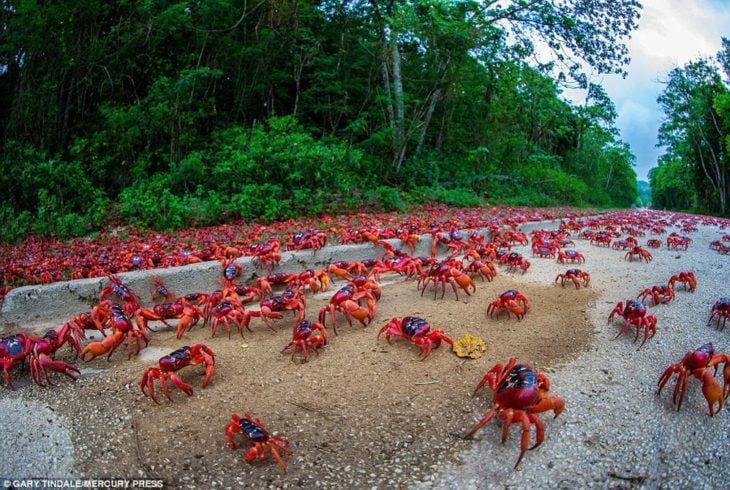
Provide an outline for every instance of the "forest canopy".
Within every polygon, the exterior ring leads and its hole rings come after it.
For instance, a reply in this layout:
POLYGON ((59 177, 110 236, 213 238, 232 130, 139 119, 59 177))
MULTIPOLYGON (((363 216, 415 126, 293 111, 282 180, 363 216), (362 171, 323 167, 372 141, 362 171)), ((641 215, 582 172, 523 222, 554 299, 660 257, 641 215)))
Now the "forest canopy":
POLYGON ((326 212, 344 212, 362 208, 401 209, 410 202, 434 201, 466 206, 483 203, 550 205, 630 206, 637 196, 632 152, 617 136, 615 107, 601 86, 592 84, 586 73, 622 74, 629 59, 624 40, 637 27, 640 5, 636 0, 456 1, 419 0, 291 1, 207 0, 203 2, 66 0, 50 3, 4 0, 0 12, 0 188, 4 197, 0 205, 1 239, 12 240, 29 233, 64 236, 79 235, 115 222, 164 229, 220 222, 236 217, 267 220, 326 212), (561 96, 564 86, 583 86, 587 95, 583 105, 571 104, 561 96))

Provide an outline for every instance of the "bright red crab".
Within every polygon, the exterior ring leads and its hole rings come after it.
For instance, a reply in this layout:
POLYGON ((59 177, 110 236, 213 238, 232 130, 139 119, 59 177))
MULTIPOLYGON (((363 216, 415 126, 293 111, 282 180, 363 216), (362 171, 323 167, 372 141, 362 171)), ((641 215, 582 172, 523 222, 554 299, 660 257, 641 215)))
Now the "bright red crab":
POLYGON ((231 333, 230 323, 232 322, 238 329, 243 338, 243 327, 248 328, 248 324, 250 320, 249 312, 245 311, 244 307, 234 297, 228 297, 217 304, 211 311, 211 337, 215 336, 218 327, 221 323, 226 328, 229 338, 231 333))
POLYGON ((453 341, 444 332, 441 328, 435 328, 431 330, 432 327, 429 322, 419 317, 407 316, 400 319, 394 317, 379 330, 378 339, 382 333, 386 332, 386 340, 389 344, 392 336, 401 337, 419 346, 421 352, 422 360, 426 359, 434 348, 438 348, 442 341, 453 346, 453 341))
POLYGON ((145 331, 149 321, 159 321, 170 327, 166 320, 174 319, 178 319, 177 332, 178 338, 182 337, 183 333, 194 326, 204 315, 203 311, 197 306, 190 304, 179 303, 163 303, 156 305, 151 309, 141 308, 136 311, 134 316, 135 320, 138 325, 144 325, 145 331))
POLYGON ((520 320, 523 318, 529 307, 528 300, 523 294, 516 290, 508 290, 503 293, 495 300, 488 305, 487 312, 491 317, 496 311, 498 319, 502 311, 506 311, 509 317, 510 312, 514 313, 516 317, 520 320))
POLYGON ((54 359, 55 352, 68 341, 77 352, 81 350, 78 332, 73 330, 71 324, 67 322, 60 331, 50 330, 42 337, 32 337, 21 333, 0 338, 0 364, 3 368, 3 376, 6 383, 13 389, 12 379, 9 374, 9 370, 15 362, 23 362, 28 359, 32 378, 39 386, 45 386, 43 379, 52 385, 48 372, 50 370, 61 373, 75 380, 80 372, 78 368, 63 361, 54 359))
POLYGON ((304 231, 295 233, 286 239, 286 244, 287 250, 295 250, 312 249, 314 254, 318 250, 326 245, 327 237, 327 233, 316 229, 311 229, 304 231))
POLYGON ((693 272, 684 271, 671 276, 668 282, 669 287, 674 288, 676 282, 682 283, 687 291, 692 292, 696 289, 697 283, 696 277, 693 272))
POLYGON ((6 383, 13 389, 15 389, 12 383, 12 379, 10 376, 9 371, 15 362, 23 362, 30 353, 32 346, 29 336, 21 333, 0 338, 0 362, 3 367, 3 375, 6 383))
POLYGON ((656 328, 657 320, 655 315, 646 315, 646 308, 643 303, 632 299, 627 299, 625 304, 619 301, 609 315, 608 319, 608 323, 612 322, 615 314, 625 319, 624 327, 618 333, 615 338, 617 338, 626 331, 633 325, 636 327, 636 334, 634 342, 637 342, 641 327, 644 327, 644 338, 640 347, 644 345, 648 338, 652 337, 656 332, 656 328))
POLYGON ((352 317, 360 321, 363 326, 367 325, 373 318, 375 314, 375 298, 371 292, 366 288, 358 287, 356 282, 350 282, 335 293, 330 300, 329 304, 321 309, 319 313, 319 322, 325 324, 327 312, 331 315, 333 330, 337 336, 335 315, 337 311, 343 313, 349 325, 352 325, 352 317), (362 306, 359 302, 364 299, 366 302, 366 306, 362 306))
POLYGON ((718 412, 722 409, 724 402, 730 393, 730 355, 723 353, 715 353, 714 346, 710 342, 703 345, 695 351, 687 352, 680 362, 669 366, 663 373, 658 382, 659 387, 657 393, 658 395, 672 376, 677 372, 678 376, 673 393, 673 404, 677 404, 677 411, 681 408, 689 376, 693 376, 702 383, 702 392, 708 404, 711 417, 715 414, 714 405, 718 405, 718 412), (714 376, 712 369, 716 372, 718 368, 724 362, 723 374, 724 384, 722 389, 714 376))
POLYGON ((655 248, 660 248, 662 245, 662 241, 657 239, 648 239, 646 243, 648 247, 655 248))
POLYGON ((511 252, 513 253, 505 254, 499 261, 500 264, 508 264, 508 271, 512 272, 519 268, 522 270, 523 274, 528 270, 531 264, 528 260, 523 258, 522 254, 515 252, 511 252))
POLYGON ((725 326, 726 321, 730 318, 730 297, 721 297, 712 307, 710 316, 708 320, 709 325, 715 317, 717 320, 717 325, 719 330, 723 330, 725 326))
POLYGON ((105 300, 91 310, 91 318, 99 330, 112 329, 112 334, 105 336, 102 341, 89 343, 80 353, 81 360, 88 362, 101 355, 108 353, 107 360, 109 360, 114 351, 127 339, 128 358, 131 359, 133 342, 136 342, 136 355, 141 349, 141 340, 144 340, 146 347, 149 341, 145 324, 138 324, 136 328, 123 307, 108 300, 105 300), (86 354, 92 354, 89 358, 85 358, 86 354))
POLYGON ((491 282, 495 278, 497 274, 497 270, 495 266, 492 262, 487 259, 476 259, 471 262, 465 269, 467 273, 479 276, 482 280, 486 279, 491 282))
POLYGON ((444 297, 447 283, 451 286, 458 301, 457 285, 469 296, 471 295, 470 290, 476 291, 476 287, 471 277, 458 269, 456 261, 447 260, 442 262, 436 263, 426 272, 420 275, 417 287, 422 288, 421 295, 423 295, 428 285, 433 282, 435 300, 439 283, 442 289, 442 299, 444 297))
POLYGON ((549 395, 550 383, 546 375, 534 369, 528 363, 516 364, 515 358, 510 358, 506 366, 499 364, 494 365, 481 380, 474 391, 475 394, 487 384, 493 392, 493 407, 463 438, 470 438, 491 420, 496 413, 503 422, 502 443, 506 442, 511 424, 520 423, 522 427, 521 451, 514 468, 517 468, 526 452, 539 446, 544 441, 544 423, 536 414, 552 409, 555 419, 564 410, 565 402, 561 397, 549 395), (532 424, 536 426, 536 440, 534 445, 528 448, 532 424))
POLYGON ((328 313, 332 316, 332 328, 337 336, 337 325, 335 319, 335 313, 338 311, 342 313, 349 324, 352 325, 352 316, 364 326, 371 322, 375 314, 375 301, 380 299, 381 290, 377 282, 364 276, 356 276, 353 280, 349 282, 333 295, 328 305, 319 310, 319 322, 324 324, 328 313), (366 306, 360 304, 361 300, 365 300, 366 306))
POLYGON ((105 301, 107 296, 113 295, 118 297, 124 304, 124 311, 128 316, 132 316, 136 310, 140 308, 139 301, 139 296, 121 281, 118 276, 111 274, 106 275, 110 281, 110 284, 103 288, 98 299, 101 304, 105 301))
POLYGON ((243 273, 243 269, 241 265, 236 262, 234 258, 229 259, 221 260, 222 272, 222 279, 224 287, 229 287, 236 284, 236 279, 240 277, 243 273))
POLYGON ((159 359, 159 367, 152 367, 145 369, 141 378, 140 387, 143 393, 151 397, 154 402, 159 404, 155 396, 154 381, 159 381, 165 395, 172 401, 166 380, 170 381, 189 396, 193 394, 193 388, 174 373, 187 366, 192 366, 203 364, 205 368, 205 376, 202 388, 207 386, 212 376, 215 363, 215 354, 210 348, 203 344, 195 344, 191 346, 184 346, 159 359), (149 395, 144 389, 149 388, 149 395))
POLYGON ((656 285, 651 288, 648 288, 643 291, 636 297, 644 303, 647 298, 651 297, 653 301, 653 305, 663 304, 667 304, 672 301, 675 297, 674 291, 669 286, 663 285, 656 285))
POLYGON ((640 262, 642 259, 647 263, 651 261, 653 258, 651 253, 639 246, 634 246, 631 250, 627 252, 625 256, 625 260, 632 261, 634 256, 638 256, 640 262))
POLYGON ((563 264, 567 262, 577 263, 580 264, 585 262, 585 257, 581 253, 574 250, 563 250, 558 253, 557 258, 557 262, 563 264))
POLYGON ((282 294, 260 301, 260 310, 247 312, 251 317, 262 318, 265 324, 270 330, 275 331, 269 321, 270 318, 277 319, 283 318, 282 312, 287 311, 294 311, 298 312, 298 320, 303 320, 305 316, 305 309, 304 296, 302 292, 289 289, 282 294))
POLYGON ((318 356, 318 349, 327 344, 327 336, 325 326, 321 323, 317 322, 311 323, 307 320, 299 320, 293 326, 293 340, 280 352, 284 353, 291 348, 292 352, 291 354, 292 360, 298 349, 302 351, 303 358, 306 362, 308 355, 308 349, 313 350, 318 356))
POLYGON ((263 265, 270 273, 272 269, 281 259, 280 248, 281 246, 279 240, 275 239, 270 239, 266 244, 258 244, 251 247, 250 252, 253 257, 252 261, 257 265, 263 265))
POLYGON ((302 272, 298 275, 289 283, 289 287, 296 289, 303 289, 308 286, 313 293, 316 293, 320 291, 326 291, 330 282, 330 278, 327 272, 327 269, 324 268, 319 270, 307 269, 302 272))
POLYGON ((287 454, 291 454, 291 450, 287 448, 288 440, 284 437, 273 435, 266 431, 263 422, 259 419, 254 417, 249 413, 245 413, 242 417, 233 412, 232 419, 225 427, 225 434, 229 445, 236 450, 236 444, 234 440, 234 434, 243 434, 254 446, 250 448, 244 453, 243 458, 248 464, 254 461, 264 461, 267 451, 274 457, 282 471, 286 473, 286 466, 279 453, 279 450, 287 454))
POLYGON ((588 272, 582 271, 579 269, 568 269, 565 273, 557 275, 554 282, 556 283, 560 278, 561 282, 561 286, 564 287, 567 281, 572 281, 574 284, 576 289, 580 289, 580 280, 583 280, 584 286, 587 287, 590 283, 590 275, 588 272))

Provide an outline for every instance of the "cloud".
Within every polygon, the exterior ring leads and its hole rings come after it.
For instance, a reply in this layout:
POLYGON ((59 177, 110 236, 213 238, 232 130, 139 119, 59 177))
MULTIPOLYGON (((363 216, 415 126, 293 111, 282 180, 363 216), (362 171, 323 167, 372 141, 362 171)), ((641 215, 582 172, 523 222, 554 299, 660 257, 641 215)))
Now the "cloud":
MULTIPOLYGON (((623 140, 630 144, 632 151, 636 156, 636 170, 639 179, 646 179, 649 169, 655 165, 662 151, 656 147, 658 131, 663 114, 656 100, 665 87, 662 82, 670 70, 702 57, 714 57, 721 47, 721 37, 730 35, 730 1, 726 0, 642 0, 643 8, 638 28, 627 42, 632 60, 627 70, 629 74, 625 80, 619 76, 607 76, 597 82, 602 84, 616 106, 619 116, 617 122, 623 140)), ((566 98, 581 102, 584 97, 566 92, 566 98)))

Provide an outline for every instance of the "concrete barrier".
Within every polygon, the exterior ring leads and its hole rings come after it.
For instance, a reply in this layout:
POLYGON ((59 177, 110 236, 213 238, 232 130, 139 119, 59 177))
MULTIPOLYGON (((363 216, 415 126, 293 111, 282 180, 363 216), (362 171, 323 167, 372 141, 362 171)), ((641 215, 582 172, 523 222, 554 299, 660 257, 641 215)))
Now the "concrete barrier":
MULTIPOLYGON (((12 290, 7 294, 0 310, 0 326, 3 330, 24 331, 30 333, 41 333, 50 328, 57 328, 73 316, 90 309, 98 303, 99 294, 110 281, 105 277, 95 278, 20 287, 12 290)), ((141 303, 146 306, 150 305, 150 286, 152 277, 159 276, 171 290, 180 295, 195 292, 211 292, 221 287, 221 264, 217 260, 173 268, 135 271, 117 274, 123 283, 141 296, 141 303)), ((328 246, 314 253, 309 250, 282 253, 281 262, 274 268, 274 272, 297 273, 309 268, 314 269, 325 267, 336 261, 355 261, 381 258, 384 252, 383 247, 368 243, 364 244, 328 246)), ((268 274, 264 268, 256 266, 251 257, 243 257, 235 261, 243 267, 243 281, 249 281, 255 277, 268 274)), ((520 230, 526 233, 538 228, 556 229, 561 220, 522 223, 520 230)), ((429 256, 433 237, 422 234, 412 256, 429 256)), ((386 240, 397 249, 400 245, 400 239, 386 240)), ((489 229, 478 230, 489 238, 489 229)))

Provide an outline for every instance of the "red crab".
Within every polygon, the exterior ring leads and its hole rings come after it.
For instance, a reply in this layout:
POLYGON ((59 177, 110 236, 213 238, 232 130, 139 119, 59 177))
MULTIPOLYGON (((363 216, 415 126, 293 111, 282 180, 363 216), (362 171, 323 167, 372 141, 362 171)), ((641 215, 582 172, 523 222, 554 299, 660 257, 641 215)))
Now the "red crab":
POLYGON ((140 308, 138 295, 128 287, 114 274, 108 274, 107 276, 111 283, 102 289, 98 299, 100 303, 104 302, 109 295, 116 295, 124 304, 124 310, 127 315, 132 316, 136 310, 140 308))
POLYGON ((369 274, 377 280, 380 280, 380 274, 387 272, 395 272, 401 275, 405 275, 408 279, 415 275, 422 275, 422 262, 409 256, 396 258, 379 261, 375 264, 369 274))
POLYGON ((194 393, 192 387, 174 373, 187 366, 203 364, 205 368, 205 376, 202 388, 206 387, 212 376, 215 363, 213 350, 203 344, 195 344, 191 346, 184 346, 159 359, 159 368, 153 367, 145 369, 141 378, 140 387, 143 393, 147 395, 145 388, 149 387, 149 395, 155 403, 159 403, 155 397, 154 381, 159 380, 164 393, 171 402, 172 400, 167 383, 168 378, 176 386, 190 396, 194 393))
POLYGON ((386 332, 386 340, 389 344, 392 336, 402 337, 419 346, 421 352, 422 360, 425 360, 430 354, 433 348, 438 348, 443 341, 450 345, 454 345, 452 341, 439 327, 432 330, 430 323, 419 317, 407 316, 401 319, 394 317, 379 330, 378 339, 382 333, 386 332))
POLYGON ((561 280, 561 285, 563 288, 568 280, 572 281, 577 289, 581 288, 580 287, 580 280, 583 280, 585 288, 589 285, 590 281, 590 276, 588 272, 581 271, 580 269, 569 269, 563 274, 558 274, 554 281, 556 284, 559 279, 561 280))
POLYGON ((677 250, 681 248, 685 251, 691 243, 692 239, 688 237, 678 235, 675 231, 668 236, 667 241, 667 248, 677 250))
POLYGON ((500 260, 500 264, 508 264, 508 271, 513 271, 519 268, 523 270, 523 274, 528 270, 531 264, 528 260, 523 258, 522 254, 515 252, 511 252, 513 253, 505 254, 500 260))
POLYGON ((6 383, 13 389, 15 389, 12 383, 12 379, 10 376, 9 371, 15 362, 23 362, 30 353, 32 344, 28 335, 21 333, 0 338, 0 361, 3 367, 3 375, 6 383))
POLYGON ((313 253, 325 246, 327 239, 327 233, 316 229, 312 229, 296 233, 287 238, 286 243, 287 250, 295 250, 312 249, 313 253))
POLYGON ((542 246, 535 244, 532 248, 533 257, 537 256, 541 258, 555 258, 557 250, 553 247, 542 246))
POLYGON ((112 328, 112 334, 107 336, 102 341, 89 343, 80 353, 81 360, 88 362, 101 355, 108 353, 107 360, 109 360, 114 351, 127 339, 128 356, 131 360, 133 342, 136 341, 137 355, 141 349, 140 339, 144 340, 146 346, 149 340, 144 324, 137 324, 137 330, 122 306, 104 300, 97 306, 93 308, 91 313, 92 319, 99 330, 112 328), (85 358, 86 354, 92 354, 89 358, 85 358))
POLYGON ((319 323, 325 323, 327 313, 330 313, 332 320, 332 324, 335 335, 337 335, 335 315, 336 311, 343 313, 349 324, 352 325, 351 317, 356 318, 364 327, 371 321, 375 314, 375 299, 373 295, 369 290, 362 288, 358 288, 355 283, 350 282, 335 293, 330 300, 329 304, 321 309, 319 313, 319 323), (358 303, 362 298, 366 300, 367 307, 364 307, 358 303))
POLYGON ((263 461, 267 451, 274 457, 282 471, 286 473, 286 466, 281 457, 278 450, 290 455, 292 451, 287 448, 288 440, 284 437, 272 435, 266 430, 262 421, 254 417, 249 413, 245 413, 242 417, 233 412, 232 419, 225 427, 225 434, 229 445, 236 450, 236 446, 233 435, 237 433, 243 434, 254 446, 250 448, 244 453, 243 458, 246 462, 250 463, 256 460, 263 461))
POLYGON ((631 250, 627 252, 625 256, 625 260, 632 261, 634 256, 639 256, 639 261, 643 260, 642 259, 648 263, 653 259, 651 253, 639 246, 634 246, 631 250))
POLYGON ((270 318, 277 319, 283 318, 282 311, 298 311, 298 320, 304 320, 305 314, 305 304, 303 300, 304 297, 302 291, 295 291, 288 289, 283 294, 260 301, 260 311, 248 311, 250 317, 262 318, 267 327, 271 330, 275 332, 269 321, 270 318))
POLYGON ((300 289, 309 286, 310 290, 314 293, 321 291, 326 291, 330 282, 330 278, 327 273, 327 269, 324 268, 319 270, 307 269, 294 278, 293 280, 289 282, 289 287, 296 289, 300 289))
POLYGON ((223 291, 223 297, 234 297, 243 305, 256 301, 260 301, 263 297, 263 291, 256 287, 240 284, 236 284, 223 291))
POLYGON ((245 311, 243 306, 238 301, 230 297, 219 302, 211 311, 211 337, 215 336, 219 324, 223 324, 227 330, 229 338, 231 333, 230 322, 234 322, 243 338, 243 327, 247 328, 250 320, 249 313, 245 311))
POLYGON ((651 288, 648 288, 643 291, 636 297, 644 303, 647 297, 651 297, 654 305, 663 304, 667 304, 672 301, 675 297, 674 291, 669 286, 663 285, 656 285, 651 288))
POLYGON ((70 324, 66 322, 60 332, 51 329, 42 337, 31 337, 26 334, 17 334, 0 338, 0 364, 3 368, 3 376, 6 383, 13 389, 12 379, 9 374, 9 370, 15 362, 29 360, 31 375, 36 384, 44 386, 43 377, 50 385, 51 383, 47 370, 56 371, 76 380, 76 376, 80 373, 79 369, 63 361, 53 359, 55 352, 67 341, 73 346, 78 354, 80 347, 79 340, 76 333, 72 332, 70 324))
POLYGON ((523 318, 529 307, 527 298, 523 294, 516 290, 508 290, 503 293, 495 300, 488 305, 487 312, 491 317, 496 310, 497 319, 503 310, 507 312, 508 316, 510 312, 514 313, 516 317, 520 320, 523 318))
POLYGON ((401 244, 407 245, 412 255, 415 251, 416 243, 421 239, 417 232, 417 229, 397 229, 396 232, 397 237, 401 242, 401 244))
POLYGON ((537 414, 545 411, 552 410, 555 418, 564 410, 565 402, 561 397, 549 395, 550 383, 546 375, 534 369, 528 364, 516 364, 515 358, 510 358, 506 366, 499 364, 494 365, 481 380, 474 391, 475 394, 487 384, 493 392, 493 407, 463 438, 470 438, 491 420, 496 413, 503 422, 502 443, 506 442, 511 424, 520 423, 522 427, 521 451, 514 468, 517 468, 526 452, 539 446, 544 441, 544 424, 537 414), (532 447, 528 447, 532 424, 536 426, 536 441, 532 447))
POLYGON ((472 278, 455 267, 455 262, 446 260, 433 265, 430 269, 419 276, 418 284, 418 288, 422 288, 421 295, 423 295, 429 283, 433 282, 434 290, 434 300, 436 296, 439 283, 442 287, 442 300, 444 296, 447 282, 451 286, 454 291, 457 301, 458 299, 458 293, 456 288, 457 284, 469 297, 471 295, 470 288, 475 292, 476 288, 472 278))
POLYGON ((708 320, 708 325, 716 316, 717 320, 717 325, 719 330, 723 330, 725 326, 726 321, 730 318, 730 297, 721 297, 712 307, 710 316, 708 320))
POLYGON ((52 384, 47 370, 56 371, 76 380, 76 376, 80 374, 79 369, 63 361, 53 359, 58 348, 59 349, 68 341, 78 355, 81 350, 80 336, 78 331, 67 323, 63 325, 60 331, 52 330, 47 331, 43 337, 31 337, 30 366, 31 374, 35 382, 40 386, 44 386, 42 375, 49 384, 52 384))
POLYGON ((723 353, 715 354, 713 344, 710 342, 691 352, 687 352, 679 363, 670 365, 663 373, 658 382, 659 387, 657 393, 658 395, 674 373, 678 374, 673 395, 673 404, 677 404, 677 411, 681 408, 689 376, 693 376, 702 383, 702 392, 708 404, 711 418, 714 414, 714 405, 718 404, 718 413, 722 408, 725 400, 730 393, 730 355, 723 353), (722 389, 716 380, 710 368, 714 368, 715 373, 721 363, 724 363, 723 373, 724 383, 722 389))
POLYGON ((437 247, 438 243, 442 243, 446 245, 449 250, 449 256, 452 257, 456 255, 467 247, 467 242, 464 241, 463 233, 455 228, 452 228, 449 233, 443 233, 433 232, 432 235, 431 256, 436 258, 437 247))
POLYGON ((497 274, 497 270, 494 264, 490 261, 486 259, 476 259, 469 264, 466 268, 466 272, 469 274, 478 275, 482 280, 486 279, 491 282, 495 278, 497 274))
POLYGON ((154 276, 151 281, 152 288, 151 299, 155 303, 159 298, 164 302, 174 302, 176 298, 174 293, 166 286, 163 279, 158 276, 154 276))
POLYGON ((242 275, 243 270, 242 266, 236 263, 235 259, 232 258, 221 261, 223 281, 224 287, 229 287, 232 285, 236 284, 236 279, 242 275))
POLYGON ((638 246, 638 242, 635 238, 631 237, 627 237, 626 239, 621 240, 617 240, 612 243, 611 248, 617 250, 621 249, 623 250, 632 248, 638 246))
POLYGON ((581 253, 574 250, 563 250, 558 253, 557 258, 557 262, 563 264, 569 261, 569 262, 576 263, 580 264, 585 262, 585 257, 581 253))
POLYGON ((160 321, 164 324, 170 327, 166 320, 174 319, 178 320, 177 330, 178 338, 187 330, 197 323, 204 315, 203 311, 197 306, 190 304, 186 305, 182 303, 162 303, 153 307, 152 310, 143 308, 138 309, 135 313, 135 320, 138 325, 143 324, 145 331, 148 321, 160 321))
POLYGON ((644 338, 640 347, 644 345, 648 338, 652 337, 656 332, 656 328, 657 320, 655 315, 646 315, 646 307, 641 302, 631 299, 627 299, 625 304, 619 301, 608 317, 608 323, 611 323, 615 314, 625 319, 624 327, 618 333, 615 338, 617 338, 633 325, 636 327, 636 335, 634 341, 635 343, 638 339, 641 327, 644 326, 644 338))
POLYGON ((327 336, 325 326, 321 323, 317 322, 311 323, 307 320, 298 320, 293 327, 293 340, 280 352, 284 353, 291 348, 292 352, 291 356, 293 360, 296 350, 301 350, 305 361, 307 360, 308 352, 308 348, 313 350, 318 355, 318 349, 327 344, 327 336), (319 332, 315 334, 315 330, 319 332))
POLYGON ((673 290, 676 282, 682 283, 687 291, 692 292, 696 289, 697 283, 696 277, 693 272, 680 272, 670 277, 668 284, 673 290))
POLYGON ((287 273, 277 273, 262 277, 258 277, 255 282, 255 286, 261 290, 266 295, 273 296, 272 286, 286 284, 297 278, 297 274, 287 273))
POLYGON ((662 241, 657 239, 649 239, 646 244, 648 247, 655 248, 660 248, 662 245, 662 241))
POLYGON ((270 239, 267 243, 254 245, 250 250, 250 254, 254 256, 252 260, 257 265, 263 265, 270 273, 272 268, 281 260, 280 248, 281 246, 279 240, 275 239, 270 239))

